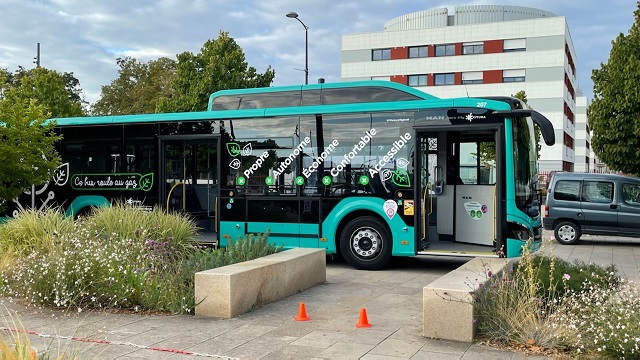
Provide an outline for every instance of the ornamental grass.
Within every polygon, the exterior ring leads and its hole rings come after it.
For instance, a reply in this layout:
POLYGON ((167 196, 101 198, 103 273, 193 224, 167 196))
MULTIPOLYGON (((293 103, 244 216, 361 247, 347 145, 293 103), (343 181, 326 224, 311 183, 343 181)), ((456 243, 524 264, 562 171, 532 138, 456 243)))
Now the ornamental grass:
POLYGON ((136 311, 157 311, 178 314, 193 313, 195 307, 194 286, 195 272, 271 254, 283 249, 267 242, 268 234, 240 238, 223 249, 204 249, 196 246, 198 230, 194 222, 187 216, 154 211, 148 212, 121 204, 97 209, 77 221, 62 216, 58 209, 49 209, 42 213, 28 212, 0 226, 0 249, 7 249, 0 258, 0 296, 11 297, 32 305, 76 308, 80 311, 85 308, 130 309, 136 311))
POLYGON ((489 269, 484 269, 480 277, 483 281, 475 286, 476 290, 472 292, 478 338, 484 341, 555 354, 563 354, 571 357, 580 356, 617 359, 640 359, 640 288, 637 282, 622 279, 618 276, 614 265, 603 266, 579 261, 571 262, 556 258, 551 247, 545 251, 547 242, 539 254, 532 253, 527 245, 517 264, 511 269, 495 274, 489 269))

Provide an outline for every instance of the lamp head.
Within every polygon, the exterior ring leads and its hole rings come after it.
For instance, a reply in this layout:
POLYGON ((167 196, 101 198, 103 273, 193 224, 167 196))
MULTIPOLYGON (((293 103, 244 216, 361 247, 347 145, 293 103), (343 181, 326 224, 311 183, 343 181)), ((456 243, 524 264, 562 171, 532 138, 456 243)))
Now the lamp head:
POLYGON ((287 17, 292 18, 298 18, 298 14, 295 12, 290 12, 286 14, 287 17))

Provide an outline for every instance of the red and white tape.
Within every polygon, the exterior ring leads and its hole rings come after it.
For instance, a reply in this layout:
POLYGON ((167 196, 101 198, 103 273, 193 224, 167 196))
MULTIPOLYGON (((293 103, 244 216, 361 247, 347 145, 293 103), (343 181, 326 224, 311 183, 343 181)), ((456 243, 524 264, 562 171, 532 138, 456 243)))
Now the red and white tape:
POLYGON ((129 346, 141 349, 145 349, 164 352, 212 358, 228 360, 235 360, 239 358, 216 355, 177 349, 142 345, 128 342, 116 341, 111 341, 104 339, 98 339, 79 337, 58 335, 44 334, 29 330, 21 329, 15 329, 3 327, 2 330, 15 333, 22 333, 30 335, 33 335, 44 338, 48 338, 63 339, 73 341, 95 343, 111 345, 129 346))

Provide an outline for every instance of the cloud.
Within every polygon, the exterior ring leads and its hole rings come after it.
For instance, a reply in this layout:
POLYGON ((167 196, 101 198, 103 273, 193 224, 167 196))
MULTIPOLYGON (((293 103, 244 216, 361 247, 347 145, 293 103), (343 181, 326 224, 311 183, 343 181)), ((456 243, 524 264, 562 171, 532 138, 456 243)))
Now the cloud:
POLYGON ((320 76, 330 81, 340 81, 341 35, 346 34, 382 31, 386 22, 398 16, 425 9, 447 7, 451 13, 456 5, 483 4, 508 4, 543 9, 567 18, 573 43, 576 49, 579 83, 587 95, 591 94, 591 68, 608 59, 611 41, 621 32, 626 33, 633 22, 635 2, 627 0, 609 0, 605 8, 597 0, 567 1, 544 0, 456 1, 381 0, 374 2, 347 0, 312 0, 306 1, 280 0, 264 1, 248 0, 240 2, 216 0, 115 0, 108 1, 62 0, 4 0, 0 20, 0 66, 13 71, 19 66, 32 67, 37 43, 41 43, 41 65, 62 72, 73 72, 80 82, 88 101, 93 102, 99 98, 100 86, 108 84, 117 77, 116 57, 131 56, 146 61, 162 56, 172 57, 185 51, 198 52, 205 41, 217 37, 219 31, 227 31, 244 50, 249 64, 262 72, 270 65, 276 72, 275 85, 301 84, 305 80, 303 70, 305 59, 305 31, 299 22, 284 15, 293 10, 308 27, 308 47, 310 82, 316 82, 320 76))

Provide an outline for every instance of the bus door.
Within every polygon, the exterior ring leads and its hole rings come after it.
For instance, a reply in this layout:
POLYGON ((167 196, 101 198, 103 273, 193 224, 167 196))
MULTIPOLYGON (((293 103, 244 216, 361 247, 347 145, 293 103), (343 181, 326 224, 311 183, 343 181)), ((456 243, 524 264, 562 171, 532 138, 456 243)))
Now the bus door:
POLYGON ((431 242, 453 235, 453 199, 454 189, 448 182, 446 178, 446 138, 446 133, 442 132, 428 132, 418 133, 416 157, 417 162, 415 174, 417 178, 415 182, 416 214, 416 224, 418 239, 418 251, 424 250, 430 247, 431 242))
POLYGON ((216 241, 218 225, 217 221, 218 177, 216 164, 218 163, 218 140, 209 136, 205 137, 188 137, 169 136, 160 139, 161 189, 160 197, 163 203, 163 209, 167 212, 179 212, 189 214, 196 222, 197 226, 203 230, 203 241, 216 241))
MULTIPOLYGON (((418 132, 416 157, 418 161, 415 184, 416 202, 416 228, 418 251, 451 250, 460 254, 459 247, 450 246, 454 244, 485 245, 494 246, 496 237, 497 205, 496 200, 496 172, 495 161, 486 161, 482 158, 487 152, 487 147, 495 152, 495 130, 481 131, 461 131, 433 131, 418 132)), ((469 252, 477 250, 468 247, 469 252)))
POLYGON ((473 244, 494 246, 496 239, 497 204, 496 197, 496 173, 495 160, 487 161, 482 158, 492 144, 495 150, 493 139, 486 139, 470 136, 461 138, 457 146, 459 153, 458 164, 462 185, 456 187, 455 208, 455 241, 473 244))

